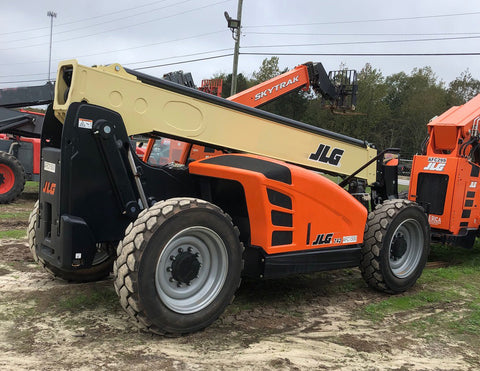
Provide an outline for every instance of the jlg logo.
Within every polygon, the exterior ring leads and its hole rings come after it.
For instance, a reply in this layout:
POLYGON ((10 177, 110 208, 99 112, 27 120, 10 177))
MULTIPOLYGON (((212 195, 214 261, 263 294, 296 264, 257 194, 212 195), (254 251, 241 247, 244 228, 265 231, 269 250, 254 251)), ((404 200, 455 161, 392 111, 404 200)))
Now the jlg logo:
POLYGON ((42 191, 47 194, 54 195, 56 186, 56 183, 54 183, 46 181, 45 183, 42 191))
POLYGON ((321 234, 317 235, 316 239, 313 243, 312 245, 320 245, 332 243, 333 233, 329 233, 327 234, 321 234))
POLYGON ((446 165, 447 160, 443 158, 439 158, 429 157, 428 159, 429 163, 428 164, 423 170, 435 171, 442 172, 444 169, 446 165))
POLYGON ((311 153, 309 157, 310 160, 317 161, 323 163, 329 164, 334 166, 338 166, 344 152, 344 150, 337 148, 333 148, 331 152, 330 151, 331 147, 327 145, 320 144, 317 149, 316 153, 311 153))

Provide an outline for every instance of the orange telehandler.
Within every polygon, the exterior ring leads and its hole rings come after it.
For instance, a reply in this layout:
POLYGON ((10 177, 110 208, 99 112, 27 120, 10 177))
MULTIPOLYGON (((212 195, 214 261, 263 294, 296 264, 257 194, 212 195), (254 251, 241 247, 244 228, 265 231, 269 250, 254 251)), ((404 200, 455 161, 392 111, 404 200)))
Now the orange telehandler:
MULTIPOLYGON (((28 236, 33 257, 53 275, 72 281, 93 281, 109 275, 113 264, 114 284, 122 306, 140 327, 156 333, 188 333, 206 327, 218 318, 232 300, 243 276, 267 279, 295 274, 359 266, 366 282, 373 288, 390 293, 402 292, 414 285, 425 265, 429 249, 430 233, 427 217, 423 209, 412 201, 397 199, 397 168, 391 158, 398 150, 379 152, 366 142, 312 126, 135 71, 124 69, 120 64, 86 67, 71 59, 60 64, 56 82, 54 103, 47 109, 42 134, 42 156, 39 200, 29 219, 28 236), (209 147, 222 153, 212 157, 190 160, 186 154, 180 161, 154 167, 137 157, 128 138, 135 135, 172 139, 209 147), (338 185, 319 173, 339 174, 345 179, 338 185), (368 213, 368 201, 372 206, 373 212, 368 213)), ((334 96, 324 95, 335 103, 343 91, 333 78, 334 96)))
POLYGON ((479 230, 480 222, 479 198, 480 178, 480 136, 479 132, 480 112, 480 95, 461 106, 452 107, 440 116, 434 118, 428 125, 428 137, 423 145, 422 154, 414 156, 412 167, 408 198, 423 206, 428 213, 432 232, 432 239, 465 247, 472 247, 479 230))

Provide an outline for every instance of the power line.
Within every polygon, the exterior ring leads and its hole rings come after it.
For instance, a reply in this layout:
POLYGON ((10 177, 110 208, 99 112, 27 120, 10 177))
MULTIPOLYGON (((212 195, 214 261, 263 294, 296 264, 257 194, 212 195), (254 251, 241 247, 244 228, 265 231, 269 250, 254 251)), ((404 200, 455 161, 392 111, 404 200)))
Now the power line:
POLYGON ((476 39, 480 38, 480 36, 466 36, 462 37, 455 37, 437 38, 415 39, 389 40, 365 41, 345 42, 323 43, 297 44, 271 45, 263 45, 243 46, 242 48, 262 48, 285 47, 296 47, 319 46, 324 46, 345 45, 368 44, 386 44, 391 43, 414 42, 437 41, 455 40, 476 39))
MULTIPOLYGON (((174 39, 158 42, 156 43, 146 44, 139 46, 121 49, 102 51, 104 52, 82 55, 77 55, 76 58, 88 57, 105 54, 109 54, 137 49, 154 46, 162 44, 166 44, 176 42, 208 36, 224 32, 224 30, 219 30, 217 31, 211 32, 203 34, 185 37, 184 38, 174 39)), ((43 63, 48 61, 31 61, 27 62, 13 63, 4 64, 0 64, 0 66, 11 65, 26 64, 30 64, 43 63)), ((61 61, 69 58, 58 58, 53 61, 61 61)), ((0 76, 1 78, 6 76, 0 76)))
MULTIPOLYGON (((163 10, 170 7, 175 6, 181 5, 181 4, 189 2, 194 0, 184 0, 184 1, 173 4, 158 8, 145 11, 135 14, 130 15, 99 23, 88 26, 90 28, 100 25, 104 25, 109 23, 116 22, 126 19, 130 19, 143 14, 155 12, 159 10, 163 10)), ((86 26, 84 24, 82 27, 63 31, 58 31, 53 34, 56 36, 62 34, 78 31, 85 31, 86 26)), ((7 41, 8 42, 15 42, 35 39, 42 38, 49 35, 41 35, 41 36, 19 39, 7 41)), ((35 44, 38 45, 44 45, 42 44, 35 44)))
POLYGON ((410 17, 386 18, 379 19, 359 20, 342 21, 320 22, 311 23, 295 24, 282 24, 264 25, 242 26, 246 29, 253 28, 281 27, 305 26, 318 25, 346 24, 357 23, 363 23, 395 21, 425 19, 447 17, 452 17, 461 16, 476 15, 480 14, 480 12, 470 12, 468 13, 444 14, 440 15, 418 16, 410 17))
POLYGON ((216 53, 225 51, 230 50, 232 49, 230 48, 226 48, 224 49, 220 49, 212 51, 205 52, 201 52, 183 55, 170 57, 161 58, 137 62, 125 63, 125 65, 130 65, 147 63, 156 62, 160 61, 165 60, 180 58, 195 56, 199 55, 216 53))
MULTIPOLYGON (((224 3, 232 1, 233 0, 223 0, 218 2, 199 7, 191 9, 181 12, 170 15, 165 16, 151 20, 143 22, 138 22, 133 25, 120 27, 111 29, 105 31, 97 32, 91 34, 79 36, 67 39, 61 40, 57 40, 56 43, 60 43, 73 40, 85 38, 114 31, 121 30, 128 28, 136 27, 145 24, 150 23, 169 18, 189 13, 206 8, 224 3)), ((34 47, 41 46, 48 44, 49 43, 42 43, 38 44, 23 46, 19 47, 19 46, 0 49, 0 51, 10 50, 15 49, 21 48, 22 49, 34 47)))
MULTIPOLYGON (((233 55, 233 53, 223 54, 214 56, 199 58, 192 59, 181 61, 142 67, 134 68, 136 70, 148 69, 167 66, 202 61, 216 59, 227 57, 233 55)), ((129 66, 139 64, 148 63, 171 59, 189 57, 198 55, 202 55, 221 52, 227 50, 231 50, 231 47, 226 49, 220 49, 212 51, 202 52, 164 58, 149 60, 127 63, 121 64, 125 66, 129 66)), ((1 81, 0 80, 0 84, 6 84, 21 83, 32 82, 47 81, 44 79, 32 79, 30 80, 1 81)), ((13 75, 11 76, 2 76, 4 77, 25 76, 29 75, 13 75)), ((41 75, 39 74, 31 74, 34 75, 41 75)))
MULTIPOLYGON (((399 57, 432 56, 480 56, 480 52, 466 52, 444 53, 278 53, 246 52, 241 55, 263 56, 330 56, 353 57, 399 57)), ((142 67, 135 68, 134 70, 141 70, 182 64, 228 57, 232 56, 234 53, 229 53, 220 55, 175 62, 142 67)), ((47 81, 44 79, 33 79, 31 80, 4 81, 0 81, 0 84, 11 84, 47 81)), ((144 61, 142 62, 134 62, 125 64, 125 66, 135 64, 151 62, 152 61, 144 61)), ((206 54, 204 53, 194 53, 197 54, 206 54)), ((180 56, 170 58, 179 58, 180 56)))
MULTIPOLYGON (((93 19, 96 19, 108 16, 114 14, 122 13, 123 12, 133 10, 155 4, 164 2, 169 0, 159 0, 161 1, 156 1, 152 2, 142 5, 137 5, 134 7, 116 11, 107 13, 101 15, 89 17, 88 19, 82 19, 75 21, 67 22, 56 25, 59 27, 66 25, 82 22, 89 21, 93 19)), ((41 28, 27 29, 19 30, 10 32, 0 33, 0 36, 11 34, 15 34, 36 31, 41 30, 48 29, 48 27, 39 27, 41 28)))
POLYGON ((242 55, 274 56, 349 56, 358 57, 356 56, 366 57, 370 56, 377 57, 393 57, 416 56, 479 56, 480 52, 464 52, 442 53, 294 53, 272 52, 267 53, 261 52, 243 52, 242 55))
POLYGON ((288 32, 245 32, 246 35, 281 35, 304 36, 429 36, 452 35, 479 35, 480 32, 450 32, 428 33, 310 33, 288 32))
MULTIPOLYGON (((38 82, 47 82, 47 79, 35 79, 31 80, 26 80, 8 81, 0 81, 0 84, 12 84, 21 83, 38 82)), ((53 80, 52 82, 54 82, 53 80)))
POLYGON ((187 60, 187 61, 174 62, 170 63, 156 65, 143 67, 136 68, 133 70, 139 70, 155 68, 159 67, 163 67, 172 65, 176 65, 201 61, 209 60, 233 56, 233 53, 230 53, 226 54, 203 58, 187 60))

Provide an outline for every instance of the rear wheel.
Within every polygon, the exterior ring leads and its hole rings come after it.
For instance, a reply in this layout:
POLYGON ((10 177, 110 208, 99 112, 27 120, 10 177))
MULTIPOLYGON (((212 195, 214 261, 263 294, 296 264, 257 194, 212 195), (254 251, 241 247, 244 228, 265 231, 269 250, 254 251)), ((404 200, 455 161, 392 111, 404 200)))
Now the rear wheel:
POLYGON ((157 203, 151 208, 142 212, 137 220, 127 228, 126 235, 117 250, 118 257, 114 265, 115 287, 123 307, 137 322, 140 327, 159 334, 170 333, 177 334, 193 332, 206 327, 216 320, 233 299, 234 294, 240 283, 243 247, 238 238, 238 229, 234 227, 229 216, 216 206, 201 200, 188 198, 177 198, 157 203))
POLYGON ((23 167, 16 157, 6 152, 0 151, 0 204, 8 203, 12 201, 20 195, 24 188, 25 182, 25 172, 23 167))
POLYGON ((430 241, 430 232, 427 217, 422 208, 412 201, 398 199, 386 201, 369 214, 365 234, 360 268, 365 281, 372 287, 381 291, 392 293, 402 292, 413 286, 421 274, 426 263, 429 251, 430 241))
POLYGON ((89 282, 101 280, 110 274, 112 270, 113 262, 115 258, 115 246, 112 244, 102 243, 104 244, 97 244, 97 249, 91 269, 79 269, 75 271, 66 271, 52 265, 42 259, 37 255, 36 240, 36 236, 35 236, 39 210, 39 200, 34 204, 34 208, 29 217, 29 222, 27 231, 30 250, 35 261, 54 277, 57 277, 70 282, 89 282))

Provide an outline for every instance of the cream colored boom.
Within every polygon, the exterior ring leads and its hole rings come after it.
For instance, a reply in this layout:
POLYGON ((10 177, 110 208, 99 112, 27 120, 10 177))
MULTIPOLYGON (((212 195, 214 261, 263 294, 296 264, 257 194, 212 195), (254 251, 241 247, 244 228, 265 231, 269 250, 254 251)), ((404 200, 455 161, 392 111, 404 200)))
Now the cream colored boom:
MULTIPOLYGON (((146 75, 129 73, 118 64, 90 67, 79 65, 76 60, 60 62, 56 84, 54 106, 55 115, 63 124, 69 105, 74 102, 86 102, 107 108, 117 112, 122 116, 129 135, 153 132, 186 140, 269 157, 308 167, 344 175, 349 175, 375 156, 378 152, 360 141, 267 113, 168 82, 159 82, 156 78, 146 75), (71 83, 65 81, 65 73, 72 69, 71 83), (142 76, 154 80, 155 84, 143 82, 142 76)), ((375 181, 376 168, 374 163, 356 176, 365 179, 370 184, 375 181)))

